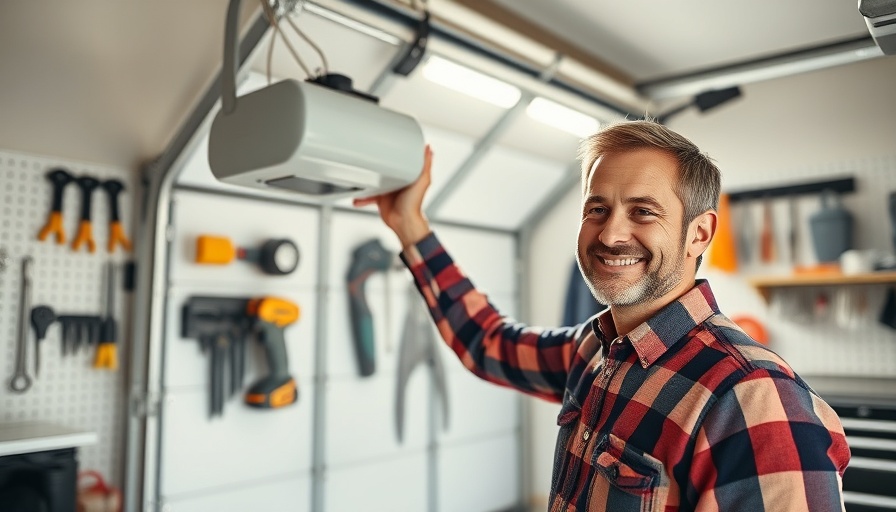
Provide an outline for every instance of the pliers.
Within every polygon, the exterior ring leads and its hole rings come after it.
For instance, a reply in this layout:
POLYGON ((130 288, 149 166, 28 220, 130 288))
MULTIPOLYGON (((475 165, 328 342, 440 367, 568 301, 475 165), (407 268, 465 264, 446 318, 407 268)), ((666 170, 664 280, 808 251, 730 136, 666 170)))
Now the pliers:
POLYGON ((433 329, 432 321, 422 302, 422 298, 412 284, 408 291, 408 312, 406 317, 400 342, 396 402, 396 431, 399 442, 403 441, 403 428, 405 407, 404 402, 408 380, 416 367, 423 364, 428 365, 431 369, 431 377, 437 394, 439 395, 442 407, 443 427, 447 429, 449 421, 449 414, 447 385, 444 367, 442 363, 433 329))

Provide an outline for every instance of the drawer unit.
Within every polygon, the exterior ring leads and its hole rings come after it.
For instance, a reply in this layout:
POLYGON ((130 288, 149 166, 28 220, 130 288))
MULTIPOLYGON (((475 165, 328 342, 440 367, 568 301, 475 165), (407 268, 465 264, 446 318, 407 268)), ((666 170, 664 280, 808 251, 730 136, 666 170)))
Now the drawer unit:
POLYGON ((840 416, 851 452, 850 463, 844 475, 843 487, 847 512, 877 512, 896 511, 896 404, 845 404, 833 402, 831 404, 840 416))

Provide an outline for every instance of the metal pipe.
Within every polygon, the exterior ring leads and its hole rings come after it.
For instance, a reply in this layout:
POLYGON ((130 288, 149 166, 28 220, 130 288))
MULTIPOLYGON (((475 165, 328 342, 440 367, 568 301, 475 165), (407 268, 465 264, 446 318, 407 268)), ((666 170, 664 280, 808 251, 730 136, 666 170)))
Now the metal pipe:
POLYGON ((313 399, 312 466, 312 479, 311 510, 325 510, 325 499, 324 474, 326 470, 326 412, 327 380, 327 344, 328 332, 330 259, 329 255, 333 210, 332 205, 326 203, 320 210, 318 241, 317 298, 315 349, 315 370, 313 399))
MULTIPOLYGON (((470 37, 469 35, 455 31, 436 20, 431 20, 430 37, 442 40, 471 53, 485 57, 491 61, 537 79, 544 72, 540 68, 487 45, 470 37)), ((419 18, 414 16, 415 12, 392 5, 388 5, 376 0, 343 0, 344 3, 358 7, 376 15, 395 22, 412 29, 419 25, 419 18)), ((640 117, 638 113, 630 111, 625 107, 606 100, 573 84, 553 77, 546 83, 566 92, 576 95, 587 101, 591 102, 613 111, 623 116, 629 116, 640 117)), ((320 9, 327 9, 323 5, 317 4, 320 9)))
MULTIPOLYGON (((173 183, 181 167, 174 164, 184 157, 185 151, 221 96, 221 77, 229 72, 223 67, 217 78, 210 85, 188 118, 159 157, 144 167, 142 176, 144 189, 136 251, 137 265, 134 316, 131 337, 133 341, 129 351, 129 391, 124 490, 124 510, 143 510, 147 492, 157 493, 158 469, 154 466, 158 455, 145 453, 147 441, 158 435, 157 402, 160 395, 160 382, 148 382, 148 375, 158 373, 161 363, 160 350, 151 348, 161 345, 164 328, 165 298, 167 291, 167 258, 171 194, 173 183)), ((240 44, 238 62, 243 65, 270 27, 263 15, 259 15, 252 23, 246 36, 240 44)))
POLYGON ((815 47, 703 70, 699 71, 640 82, 635 87, 637 91, 653 100, 659 100, 692 95, 711 90, 718 90, 750 83, 866 60, 883 56, 882 52, 870 36, 863 37, 815 47))

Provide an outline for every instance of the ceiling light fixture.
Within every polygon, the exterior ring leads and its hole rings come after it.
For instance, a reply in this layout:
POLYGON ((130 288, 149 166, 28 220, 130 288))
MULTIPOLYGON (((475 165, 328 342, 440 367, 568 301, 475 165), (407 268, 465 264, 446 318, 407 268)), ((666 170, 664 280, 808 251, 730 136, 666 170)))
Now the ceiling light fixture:
POLYGON ((512 107, 518 102, 521 96, 520 89, 507 83, 442 58, 435 56, 430 56, 423 68, 423 76, 429 80, 438 84, 505 109, 512 107))
POLYGON ((596 133, 599 127, 599 123, 597 119, 565 106, 544 98, 538 97, 533 99, 526 109, 527 115, 533 119, 555 128, 577 136, 583 138, 596 133))

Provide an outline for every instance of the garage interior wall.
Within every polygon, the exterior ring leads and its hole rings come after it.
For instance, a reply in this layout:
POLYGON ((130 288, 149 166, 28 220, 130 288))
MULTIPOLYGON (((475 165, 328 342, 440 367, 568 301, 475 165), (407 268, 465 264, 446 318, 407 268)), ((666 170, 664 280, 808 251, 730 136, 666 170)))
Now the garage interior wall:
MULTIPOLYGON (((286 500, 302 509, 350 510, 387 504, 394 510, 497 510, 547 498, 558 408, 476 380, 439 344, 449 383, 447 429, 427 368, 417 368, 407 389, 404 443, 395 439, 396 364, 408 295, 406 273, 398 268, 370 279, 368 290, 376 323, 380 367, 372 379, 357 377, 348 333, 344 275, 351 249, 374 237, 396 252, 395 240, 371 211, 351 211, 344 201, 331 208, 274 195, 248 195, 213 180, 204 161, 204 134, 198 132, 177 182, 172 201, 164 342, 157 349, 164 363, 156 377, 164 388, 158 424, 150 442, 149 500, 166 510, 274 509, 286 500), (207 356, 179 331, 180 312, 186 298, 196 295, 253 296, 268 294, 285 296, 302 306, 301 319, 286 332, 291 369, 299 382, 299 404, 281 411, 259 412, 229 401, 221 418, 207 418, 207 356), (217 233, 247 246, 269 238, 293 238, 302 253, 298 272, 282 279, 265 276, 240 262, 216 269, 193 264, 196 236, 217 233)), ((509 115, 508 127, 493 137, 494 145, 442 203, 435 227, 449 251, 503 313, 536 325, 558 325, 574 253, 580 191, 574 186, 539 222, 521 247, 519 233, 548 192, 575 173, 576 138, 428 83, 417 74, 381 85, 383 105, 418 116, 436 153, 434 181, 428 201, 439 195, 485 137, 509 115), (518 255, 525 253, 529 266, 520 269, 518 255)), ((744 97, 707 115, 683 114, 670 124, 715 158, 723 171, 723 189, 732 190, 852 175, 859 190, 844 199, 856 218, 858 248, 890 249, 883 193, 896 189, 896 112, 889 85, 896 79, 896 60, 878 60, 744 86, 744 97)), ((767 266, 753 265, 732 276, 705 270, 726 313, 747 312, 762 319, 770 329, 773 347, 813 384, 813 376, 891 376, 896 370, 894 333, 867 321, 856 328, 804 325, 773 312, 746 282, 748 276, 788 272, 788 265, 767 266)), ((0 390, 2 420, 46 419, 100 432, 100 444, 82 449, 82 466, 98 468, 115 480, 121 469, 121 419, 126 411, 120 374, 95 373, 83 355, 80 368, 65 367, 58 349, 60 332, 51 330, 43 347, 44 381, 23 397, 0 390)), ((71 290, 58 307, 100 309, 101 261, 34 241, 50 203, 43 172, 58 164, 80 172, 125 179, 135 193, 137 172, 3 150, 0 172, 20 188, 4 188, 4 205, 28 205, 28 213, 15 219, 7 206, 1 242, 17 257, 31 252, 43 260, 37 298, 54 292, 56 276, 71 290)), ((363 89, 372 88, 397 51, 396 44, 303 12, 300 24, 363 89)), ((4 335, 4 373, 12 374, 16 305, 1 295, 0 328, 4 335)), ((264 83, 263 56, 259 52, 241 92, 264 83)), ((253 346, 246 384, 265 372, 260 352, 253 346)), ((818 208, 817 197, 800 200, 802 222, 818 208)), ((813 263, 808 233, 801 234, 801 263, 813 263)), ((1 275, 6 289, 17 289, 16 264, 1 275)), ((568 101, 607 122, 610 114, 572 99, 568 101)), ((879 289, 867 289, 869 312, 879 307, 879 289)), ((457 50, 433 42, 433 52, 456 57, 457 50)), ((278 45, 274 62, 290 62, 286 50, 278 45)), ((66 219, 77 218, 76 201, 66 204, 66 219)), ((105 222, 102 205, 94 224, 105 222)), ((750 209, 759 226, 759 208, 750 209)))

